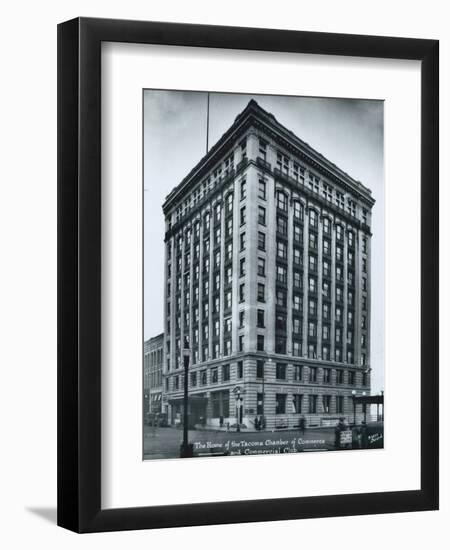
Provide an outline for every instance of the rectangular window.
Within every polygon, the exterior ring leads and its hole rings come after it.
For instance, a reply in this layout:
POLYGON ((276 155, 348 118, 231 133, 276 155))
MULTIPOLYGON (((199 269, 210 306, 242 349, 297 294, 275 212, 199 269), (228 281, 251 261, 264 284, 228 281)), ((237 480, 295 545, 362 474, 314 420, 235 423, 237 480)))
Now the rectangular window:
POLYGON ((310 376, 310 382, 315 383, 317 382, 317 367, 311 367, 309 368, 310 376))
POLYGON ((286 412, 286 394, 276 394, 276 408, 275 413, 278 414, 285 414, 286 412))
POLYGON ((243 328, 244 326, 245 315, 245 311, 240 311, 239 314, 239 328, 243 328))
POLYGON ((303 366, 298 365, 294 365, 293 376, 294 381, 302 381, 303 377, 303 366))
POLYGON ((222 381, 229 381, 230 379, 230 365, 228 364, 222 366, 222 381))
POLYGON ((241 335, 239 337, 239 351, 244 351, 244 337, 245 336, 241 335))
POLYGON ((293 356, 298 357, 302 356, 302 344, 300 341, 294 340, 293 341, 293 348, 292 350, 293 356))
POLYGON ((264 378, 264 361, 260 360, 257 360, 256 365, 256 377, 261 379, 264 378))
POLYGON ((245 275, 245 258, 241 258, 240 261, 240 277, 241 277, 245 275))
POLYGON ((257 312, 257 326, 260 328, 264 328, 265 326, 265 321, 264 316, 265 318, 264 312, 265 314, 264 310, 258 309, 257 312))
POLYGON ((300 202, 296 201, 294 201, 293 206, 293 210, 294 218, 298 220, 303 221, 303 207, 300 202))
POLYGON ((276 379, 281 380, 285 380, 286 378, 286 365, 282 363, 277 363, 276 366, 276 379))
POLYGON ((206 370, 202 370, 200 374, 201 378, 201 385, 206 385, 207 383, 207 370, 205 369, 206 370))
POLYGON ((285 355, 286 353, 286 339, 285 337, 281 337, 277 336, 275 340, 275 353, 285 355))
POLYGON ((278 265, 277 264, 276 271, 276 277, 277 281, 283 284, 287 284, 287 270, 284 266, 278 265))
POLYGON ((317 413, 317 402, 318 396, 316 395, 310 395, 309 398, 309 414, 313 414, 317 413))
POLYGON ((240 249, 241 251, 245 250, 245 232, 240 234, 240 249))
POLYGON ((261 283, 258 283, 257 288, 257 300, 261 302, 264 302, 265 300, 265 285, 261 283))
POLYGON ((324 369, 323 370, 323 383, 328 384, 331 382, 331 369, 327 368, 326 368, 324 369))
POLYGON ((277 247, 277 257, 281 259, 286 260, 287 258, 287 246, 285 243, 281 241, 277 241, 276 245, 277 247))
POLYGON ((293 396, 293 409, 295 414, 301 414, 302 412, 303 395, 299 394, 297 394, 293 396))
POLYGON ((256 414, 259 415, 263 415, 264 413, 264 407, 263 403, 264 397, 263 393, 257 393, 257 401, 256 414))
POLYGON ((218 368, 216 367, 212 369, 211 370, 211 383, 218 383, 218 368))
POLYGON ((264 343, 265 345, 264 339, 264 335, 257 335, 257 350, 260 351, 264 351, 264 343))
POLYGON ((301 319, 298 317, 293 317, 293 333, 296 334, 301 334, 302 330, 301 319))
POLYGON ((266 183, 265 181, 260 179, 258 183, 258 198, 264 200, 266 200, 266 183))
POLYGON ((265 251, 266 247, 266 244, 265 233, 261 232, 258 232, 258 249, 264 251, 265 251))
POLYGON ((287 212, 287 196, 282 192, 277 190, 276 199, 277 208, 281 210, 282 211, 287 212))
POLYGON ((258 275, 261 276, 265 276, 265 259, 261 258, 258 258, 258 275))
POLYGON ((285 308, 286 306, 286 299, 287 295, 285 290, 281 289, 277 289, 276 294, 276 304, 277 306, 285 308))
POLYGON ((336 399, 336 411, 338 414, 343 413, 344 413, 344 396, 337 396, 336 399))
POLYGON ((262 225, 266 225, 266 210, 264 207, 260 206, 258 208, 258 223, 262 225))
POLYGON ((336 383, 339 384, 344 384, 344 371, 340 369, 339 368, 336 372, 336 383))
POLYGON ((246 198, 247 190, 247 184, 245 180, 244 179, 241 183, 241 186, 240 191, 241 189, 240 199, 243 200, 246 198))
POLYGON ((191 372, 190 375, 191 382, 191 386, 194 387, 197 385, 197 372, 191 372))
POLYGON ((242 302, 245 300, 245 285, 243 282, 239 287, 239 301, 242 302))
POLYGON ((316 211, 314 210, 310 210, 309 213, 309 225, 314 228, 316 228, 318 225, 318 216, 316 211))
POLYGON ((277 231, 280 235, 285 236, 287 236, 287 230, 288 232, 287 225, 287 219, 282 216, 277 216, 277 231))
POLYGON ((241 361, 240 360, 237 364, 237 377, 238 379, 242 379, 243 377, 243 362, 241 361))
POLYGON ((322 404, 324 413, 330 413, 331 411, 331 396, 329 395, 323 395, 322 398, 322 404))
POLYGON ((240 225, 244 225, 246 221, 246 208, 244 205, 240 210, 240 225))

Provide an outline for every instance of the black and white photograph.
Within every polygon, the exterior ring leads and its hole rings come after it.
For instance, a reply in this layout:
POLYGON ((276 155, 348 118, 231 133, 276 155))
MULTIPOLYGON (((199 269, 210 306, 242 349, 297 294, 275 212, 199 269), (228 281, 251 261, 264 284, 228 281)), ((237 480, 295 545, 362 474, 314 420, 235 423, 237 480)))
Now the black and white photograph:
POLYGON ((143 457, 149 459, 275 454, 383 448, 384 441, 384 241, 383 101, 159 90, 143 90, 144 241, 143 457))

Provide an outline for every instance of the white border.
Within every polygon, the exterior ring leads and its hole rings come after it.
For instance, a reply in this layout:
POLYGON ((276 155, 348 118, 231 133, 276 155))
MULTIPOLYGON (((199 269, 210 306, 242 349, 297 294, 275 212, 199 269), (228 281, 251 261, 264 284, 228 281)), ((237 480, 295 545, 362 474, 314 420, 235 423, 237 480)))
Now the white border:
POLYGON ((416 489, 420 487, 420 269, 420 62, 305 55, 103 43, 102 52, 102 508, 109 508, 199 502, 416 489), (204 459, 142 462, 142 390, 142 88, 157 88, 385 99, 386 301, 385 363, 386 367, 386 409, 389 420, 385 427, 386 448, 382 451, 204 459))

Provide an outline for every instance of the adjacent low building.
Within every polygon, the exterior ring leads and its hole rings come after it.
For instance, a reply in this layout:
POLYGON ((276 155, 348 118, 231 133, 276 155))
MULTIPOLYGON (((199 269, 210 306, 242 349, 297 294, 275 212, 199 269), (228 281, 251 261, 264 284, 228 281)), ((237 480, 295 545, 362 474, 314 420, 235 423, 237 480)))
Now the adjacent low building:
MULTIPOLYGON (((166 227, 164 333, 157 338, 162 347, 163 408, 172 423, 180 422, 183 399, 183 375, 182 350, 186 345, 190 348, 189 395, 191 422, 211 426, 239 422, 251 429, 262 422, 268 428, 296 427, 303 415, 308 426, 334 423, 342 416, 353 422, 353 396, 370 392, 371 211, 375 201, 370 190, 340 169, 278 122, 274 117, 252 100, 217 143, 168 196, 163 206, 166 227)), ((362 420, 362 410, 356 410, 357 419, 362 420)))
POLYGON ((164 356, 164 334, 162 333, 144 342, 144 404, 143 408, 145 413, 162 413, 162 384, 164 356))

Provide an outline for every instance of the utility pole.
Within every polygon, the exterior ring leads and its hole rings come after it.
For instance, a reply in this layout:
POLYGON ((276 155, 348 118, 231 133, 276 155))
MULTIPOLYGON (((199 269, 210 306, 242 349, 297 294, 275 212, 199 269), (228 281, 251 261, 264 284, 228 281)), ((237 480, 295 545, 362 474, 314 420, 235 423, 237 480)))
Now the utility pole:
POLYGON ((184 391, 183 414, 183 441, 180 450, 180 458, 188 458, 193 456, 193 445, 188 443, 188 428, 189 424, 188 405, 188 379, 189 373, 190 351, 187 340, 186 338, 183 351, 184 371, 184 391))

